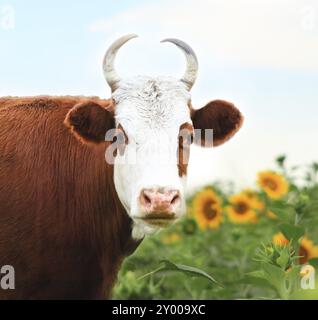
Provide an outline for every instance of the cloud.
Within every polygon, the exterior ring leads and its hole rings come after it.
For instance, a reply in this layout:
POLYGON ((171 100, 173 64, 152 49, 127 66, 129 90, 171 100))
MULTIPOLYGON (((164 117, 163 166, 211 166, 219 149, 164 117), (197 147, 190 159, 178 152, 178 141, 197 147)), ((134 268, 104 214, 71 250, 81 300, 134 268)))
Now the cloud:
POLYGON ((8 30, 13 30, 15 27, 15 10, 13 6, 9 5, 3 5, 5 6, 0 6, 0 28, 7 31, 8 30))
POLYGON ((92 32, 102 32, 108 35, 110 39, 123 34, 135 32, 148 39, 169 35, 182 38, 193 45, 203 58, 213 57, 218 63, 256 67, 269 67, 309 71, 318 71, 318 4, 312 0, 305 2, 298 0, 262 0, 258 1, 248 0, 230 0, 226 1, 216 0, 194 0, 178 1, 165 1, 141 5, 120 13, 106 20, 94 21, 89 28, 92 32))

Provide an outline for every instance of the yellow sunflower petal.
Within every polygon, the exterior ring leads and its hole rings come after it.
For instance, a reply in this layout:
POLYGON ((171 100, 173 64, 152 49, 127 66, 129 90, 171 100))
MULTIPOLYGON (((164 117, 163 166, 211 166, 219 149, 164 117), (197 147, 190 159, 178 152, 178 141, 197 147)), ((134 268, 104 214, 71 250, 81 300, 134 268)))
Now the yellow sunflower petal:
POLYGON ((265 206, 265 205, 259 198, 257 194, 254 190, 247 188, 242 191, 242 194, 246 195, 250 200, 251 205, 253 208, 254 209, 259 210, 263 210, 265 206))
POLYGON ((300 250, 302 253, 303 257, 301 262, 304 263, 308 261, 310 259, 318 257, 318 246, 316 245, 314 245, 313 241, 308 238, 309 237, 303 237, 300 243, 300 250))
POLYGON ((279 218, 277 216, 274 212, 270 210, 267 212, 267 216, 271 219, 275 219, 274 220, 279 218))
POLYGON ((227 207, 227 211, 228 215, 230 221, 234 223, 253 223, 257 222, 257 215, 253 207, 253 203, 251 199, 245 194, 240 194, 234 195, 229 198, 230 202, 230 206, 227 207))
POLYGON ((275 245, 282 246, 287 246, 289 244, 289 240, 287 239, 286 238, 280 231, 279 233, 278 233, 273 236, 272 241, 275 245))
POLYGON ((211 189, 205 189, 197 194, 194 198, 192 203, 193 209, 193 213, 194 217, 197 222, 200 229, 205 230, 208 228, 215 229, 219 227, 222 221, 222 214, 221 201, 217 194, 211 189))
POLYGON ((263 171, 265 172, 260 172, 258 175, 258 184, 261 188, 267 195, 269 197, 273 199, 279 199, 286 195, 288 192, 289 187, 288 183, 285 178, 281 175, 277 173, 270 171, 263 171))

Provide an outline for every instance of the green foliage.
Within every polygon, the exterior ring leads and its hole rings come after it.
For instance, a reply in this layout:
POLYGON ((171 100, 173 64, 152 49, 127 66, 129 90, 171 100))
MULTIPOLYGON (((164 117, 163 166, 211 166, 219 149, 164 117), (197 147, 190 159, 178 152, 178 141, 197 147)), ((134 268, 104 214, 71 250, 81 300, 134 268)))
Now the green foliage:
MULTIPOLYGON (((205 278, 221 286, 221 284, 216 281, 213 277, 202 270, 194 267, 174 263, 168 260, 163 260, 161 261, 163 265, 163 266, 152 272, 147 275, 149 275, 153 274, 157 272, 168 271, 174 271, 181 272, 187 274, 191 276, 195 276, 205 278)), ((146 275, 141 278, 148 276, 146 275)))
POLYGON ((290 241, 297 241, 304 235, 305 231, 303 227, 300 227, 298 226, 285 223, 284 223, 280 225, 279 228, 283 235, 290 241))
POLYGON ((188 204, 190 213, 188 217, 171 227, 145 239, 133 255, 126 259, 120 271, 117 284, 112 295, 118 299, 284 299, 318 299, 318 284, 316 279, 316 290, 306 290, 301 287, 302 275, 301 276, 302 264, 309 263, 316 269, 318 265, 318 163, 307 166, 302 180, 294 176, 299 167, 287 168, 285 155, 276 158, 277 172, 285 178, 289 185, 289 192, 278 199, 271 199, 262 188, 254 189, 258 198, 264 204, 263 208, 255 209, 257 221, 241 224, 229 220, 226 209, 231 203, 230 197, 233 193, 233 185, 219 182, 212 187, 222 200, 223 220, 219 228, 201 230, 196 223, 196 208, 192 208, 192 201, 196 194, 189 198, 188 204), (281 233, 287 243, 273 243, 273 236, 281 233), (275 214, 275 219, 268 217, 269 210, 275 214))

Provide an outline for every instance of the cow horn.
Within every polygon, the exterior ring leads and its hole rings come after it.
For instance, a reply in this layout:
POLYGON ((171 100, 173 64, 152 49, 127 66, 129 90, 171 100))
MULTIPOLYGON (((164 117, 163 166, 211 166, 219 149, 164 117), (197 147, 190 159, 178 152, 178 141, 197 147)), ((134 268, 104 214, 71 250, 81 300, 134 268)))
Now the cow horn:
POLYGON ((187 68, 185 73, 181 81, 186 84, 188 90, 190 91, 196 80, 198 71, 198 61, 195 53, 191 47, 183 41, 176 39, 169 38, 169 39, 162 40, 161 42, 170 42, 174 44, 181 49, 184 53, 186 57, 187 63, 187 68))
POLYGON ((118 83, 120 80, 120 78, 115 69, 114 64, 117 52, 126 42, 133 38, 139 37, 137 35, 133 34, 129 34, 118 39, 110 46, 106 53, 104 57, 103 64, 104 75, 106 80, 112 91, 113 93, 118 87, 118 83))

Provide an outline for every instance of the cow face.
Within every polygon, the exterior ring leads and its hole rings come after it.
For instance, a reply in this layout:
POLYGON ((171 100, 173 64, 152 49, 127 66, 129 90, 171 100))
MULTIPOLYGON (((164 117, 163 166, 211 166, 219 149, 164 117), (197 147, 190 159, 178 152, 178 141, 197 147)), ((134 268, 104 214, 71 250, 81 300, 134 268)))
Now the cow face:
POLYGON ((184 84, 175 79, 165 78, 156 79, 144 77, 141 77, 122 82, 112 95, 116 105, 115 112, 116 126, 125 137, 125 145, 115 158, 114 171, 114 181, 119 197, 135 223, 135 232, 138 228, 141 233, 150 233, 159 227, 167 226, 180 217, 185 211, 184 191, 186 169, 180 170, 187 165, 187 155, 179 157, 181 147, 187 154, 189 147, 188 142, 193 134, 193 128, 189 106, 190 96, 184 84))
POLYGON ((105 159, 114 165, 114 183, 119 199, 134 222, 133 233, 133 238, 141 238, 146 234, 150 234, 162 227, 168 226, 185 214, 185 187, 188 161, 192 142, 209 147, 220 145, 230 138, 240 127, 242 123, 242 117, 239 111, 230 103, 220 100, 212 101, 203 108, 196 110, 192 109, 189 91, 194 82, 197 70, 197 61, 192 49, 182 42, 172 42, 185 49, 188 65, 187 71, 181 80, 168 77, 151 78, 147 77, 139 77, 123 80, 118 77, 113 67, 115 54, 120 46, 134 36, 128 36, 120 39, 112 45, 105 56, 104 67, 106 79, 113 91, 112 98, 107 105, 101 105, 94 102, 86 102, 74 107, 67 116, 65 122, 83 143, 105 143, 105 139, 114 142, 106 148, 105 159))

